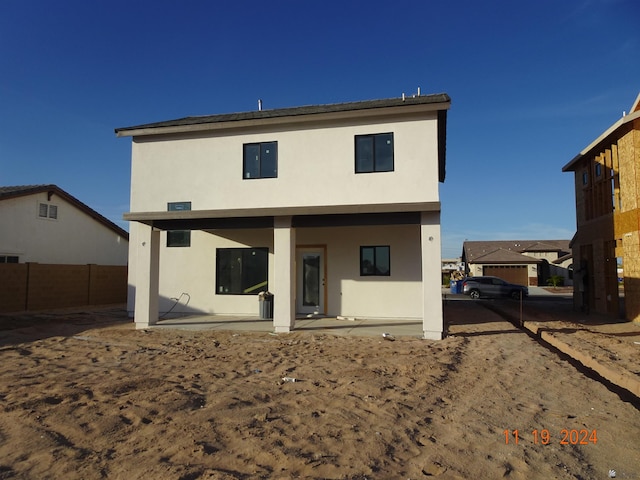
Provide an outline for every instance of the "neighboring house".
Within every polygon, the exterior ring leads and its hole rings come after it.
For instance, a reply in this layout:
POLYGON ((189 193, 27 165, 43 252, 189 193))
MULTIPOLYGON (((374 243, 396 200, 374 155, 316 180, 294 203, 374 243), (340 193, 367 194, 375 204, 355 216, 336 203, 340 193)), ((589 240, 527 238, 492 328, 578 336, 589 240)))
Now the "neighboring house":
POLYGON ((296 315, 316 315, 423 320, 424 338, 441 339, 443 334, 440 265, 440 207, 438 187, 445 177, 446 114, 451 102, 446 93, 401 98, 196 117, 116 129, 117 136, 132 136, 131 211, 123 217, 131 222, 130 281, 129 307, 138 328, 154 324, 163 310, 235 315, 258 315, 258 293, 267 290, 274 294, 274 330, 285 333, 294 328, 296 315))
POLYGON ((68 264, 127 265, 128 253, 128 233, 74 197, 55 185, 0 186, 0 217, 3 227, 0 231, 0 263, 23 263, 32 262, 46 264, 68 264))
POLYGON ((617 316, 624 313, 626 319, 640 322, 640 99, 639 94, 629 113, 624 115, 563 167, 563 172, 574 172, 575 186, 577 231, 572 242, 577 288, 574 292, 574 304, 578 307, 588 306, 591 310, 617 316), (620 286, 618 270, 623 265, 624 284, 620 286))
POLYGON ((528 286, 545 286, 551 277, 556 275, 564 277, 564 285, 572 285, 572 258, 569 240, 512 240, 508 241, 465 241, 463 247, 462 260, 465 266, 465 273, 469 276, 496 276, 513 283, 528 286))
POLYGON ((462 278, 464 270, 464 266, 462 262, 460 257, 453 259, 441 259, 441 269, 442 273, 443 281, 448 278, 454 280, 462 278))

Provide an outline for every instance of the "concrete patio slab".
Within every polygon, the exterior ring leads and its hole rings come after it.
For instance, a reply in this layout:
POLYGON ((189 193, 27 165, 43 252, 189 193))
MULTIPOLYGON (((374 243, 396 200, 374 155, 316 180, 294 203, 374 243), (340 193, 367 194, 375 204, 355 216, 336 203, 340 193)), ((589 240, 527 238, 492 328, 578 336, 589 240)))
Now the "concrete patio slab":
MULTIPOLYGON (((337 335, 382 336, 383 333, 388 333, 395 337, 412 337, 421 338, 423 324, 421 319, 365 319, 357 318, 353 320, 341 319, 334 317, 302 317, 296 319, 294 332, 312 332, 327 333, 337 335)), ((259 332, 274 332, 272 319, 267 320, 256 317, 246 317, 211 315, 199 315, 161 320, 155 325, 149 328, 164 328, 190 330, 248 331, 259 332)))

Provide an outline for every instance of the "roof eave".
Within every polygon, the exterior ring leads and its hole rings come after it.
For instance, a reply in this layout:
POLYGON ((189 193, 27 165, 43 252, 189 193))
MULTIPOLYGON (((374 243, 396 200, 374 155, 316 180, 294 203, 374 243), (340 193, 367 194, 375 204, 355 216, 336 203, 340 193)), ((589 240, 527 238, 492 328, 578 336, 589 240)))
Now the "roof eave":
POLYGON ((616 132, 620 128, 624 125, 639 118, 640 118, 640 110, 622 117, 618 120, 591 143, 562 168, 563 172, 573 171, 574 168, 578 162, 599 144, 609 136, 616 132))
POLYGON ((292 215, 318 215, 341 214, 382 213, 407 212, 441 212, 441 202, 416 202, 414 203, 384 204, 375 204, 363 205, 359 204, 345 205, 306 206, 286 207, 270 207, 248 208, 180 211, 152 211, 142 212, 138 211, 128 212, 123 215, 124 220, 150 224, 154 221, 167 220, 184 220, 210 218, 255 217, 292 215))
POLYGON ((192 118, 175 120, 176 123, 190 120, 190 124, 162 125, 149 124, 131 127, 117 128, 115 132, 117 137, 130 137, 167 134, 196 132, 216 130, 244 128, 258 126, 280 125, 312 122, 342 120, 356 118, 366 118, 396 116, 400 116, 448 110, 452 104, 447 94, 440 94, 441 101, 437 101, 425 103, 410 103, 387 106, 383 105, 365 108, 354 108, 343 110, 327 112, 317 112, 295 113, 295 108, 289 115, 278 115, 276 110, 273 116, 267 116, 247 119, 227 120, 218 121, 209 119, 212 117, 203 117, 201 122, 192 118))

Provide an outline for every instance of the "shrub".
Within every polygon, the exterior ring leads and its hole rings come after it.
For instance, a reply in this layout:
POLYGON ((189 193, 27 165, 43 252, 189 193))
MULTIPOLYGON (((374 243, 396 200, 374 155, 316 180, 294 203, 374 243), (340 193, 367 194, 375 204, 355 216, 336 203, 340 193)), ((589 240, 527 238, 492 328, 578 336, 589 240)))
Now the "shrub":
POLYGON ((552 275, 547 281, 547 285, 555 287, 562 286, 564 286, 564 277, 560 275, 552 275))

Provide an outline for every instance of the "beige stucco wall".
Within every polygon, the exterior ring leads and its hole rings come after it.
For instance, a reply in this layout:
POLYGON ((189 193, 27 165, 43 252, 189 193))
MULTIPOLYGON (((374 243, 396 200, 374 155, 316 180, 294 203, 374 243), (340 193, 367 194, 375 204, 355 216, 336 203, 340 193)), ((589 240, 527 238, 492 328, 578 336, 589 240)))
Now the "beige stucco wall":
POLYGON ((80 264, 127 265, 128 241, 63 199, 54 194, 49 201, 45 192, 4 200, 0 204, 0 217, 4 226, 0 230, 0 255, 18 255, 20 263, 31 262, 55 264, 80 264), (58 206, 57 219, 40 218, 38 214, 40 202, 58 206))
MULTIPOLYGON (((297 247, 326 245, 326 262, 327 314, 333 316, 341 315, 353 317, 382 318, 422 318, 422 271, 420 261, 420 225, 369 227, 300 228, 295 230, 297 247), (359 247, 367 245, 389 245, 391 254, 391 275, 387 277, 359 277, 359 247)), ((215 293, 216 248, 241 247, 270 247, 269 283, 274 286, 273 230, 268 229, 218 231, 219 235, 198 231, 192 232, 191 248, 166 248, 166 233, 161 233, 160 262, 160 313, 173 308, 172 312, 198 312, 214 314, 258 315, 258 298, 254 295, 219 295, 215 293), (179 304, 174 301, 182 295, 179 304)), ((130 278, 135 279, 135 250, 131 249, 130 278)), ((130 290, 128 310, 133 311, 134 291, 130 290)), ((132 223, 131 233, 132 245, 137 234, 137 225, 132 223)), ((439 288, 434 291, 434 305, 440 300, 441 292, 439 288)), ((440 272, 437 266, 434 270, 439 286, 440 272)))
POLYGON ((390 123, 369 121, 363 124, 317 125, 302 129, 271 128, 221 134, 203 133, 201 138, 186 134, 161 137, 138 137, 133 140, 131 212, 166 211, 168 202, 191 201, 193 210, 263 207, 317 206, 322 205, 359 205, 387 203, 438 201, 437 120, 435 112, 426 114, 428 119, 402 121, 390 123), (394 132, 394 172, 355 174, 354 135, 372 133, 394 132), (243 143, 278 141, 278 179, 242 179, 243 143))

